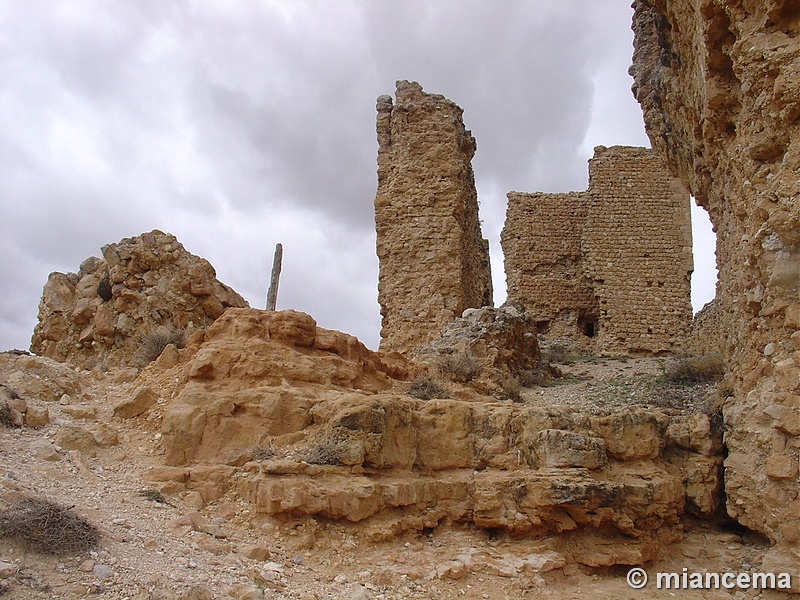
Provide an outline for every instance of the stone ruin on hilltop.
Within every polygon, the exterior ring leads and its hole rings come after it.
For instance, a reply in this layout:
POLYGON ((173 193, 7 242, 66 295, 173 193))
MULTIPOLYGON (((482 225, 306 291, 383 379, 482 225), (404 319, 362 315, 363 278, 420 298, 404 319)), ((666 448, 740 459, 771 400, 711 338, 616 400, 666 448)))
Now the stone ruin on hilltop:
POLYGON ((645 148, 598 146, 589 164, 589 190, 562 194, 509 192, 508 211, 501 239, 505 260, 509 302, 522 304, 536 322, 537 329, 548 337, 570 339, 576 348, 591 354, 628 356, 679 352, 684 350, 691 321, 690 278, 693 268, 689 195, 681 183, 671 175, 657 154, 645 148))
MULTIPOLYGON (((588 191, 565 194, 511 194, 502 238, 508 287, 508 302, 523 307, 541 334, 570 339, 579 350, 602 355, 647 355, 683 351, 692 317, 689 286, 692 263, 689 195, 681 183, 671 175, 655 153, 644 148, 598 147, 590 165, 590 183, 588 191)), ((480 232, 477 196, 470 162, 477 144, 463 125, 461 108, 439 95, 423 93, 420 84, 399 81, 394 105, 389 95, 377 98, 378 188, 375 203, 377 250, 380 263, 379 296, 383 321, 381 348, 406 352, 426 346, 440 337, 442 330, 468 309, 492 305, 488 245, 480 232)))
MULTIPOLYGON (((183 350, 166 353, 139 374, 125 394, 148 402, 114 419, 142 417, 159 422, 166 465, 148 471, 144 480, 164 493, 190 494, 200 508, 231 493, 251 503, 253 517, 337 519, 359 524, 375 540, 448 522, 502 529, 518 536, 554 535, 564 554, 586 565, 641 564, 683 533, 681 518, 687 512, 713 518, 721 501, 729 517, 769 538, 772 547, 760 567, 764 571, 796 571, 800 553, 800 481, 800 203, 800 13, 791 1, 635 0, 634 90, 654 149, 600 148, 590 165, 590 188, 575 194, 511 194, 504 237, 510 296, 526 308, 535 325, 599 353, 656 353, 681 350, 688 325, 688 191, 708 210, 717 232, 718 296, 699 324, 706 347, 721 349, 728 369, 722 428, 706 413, 667 415, 664 411, 629 407, 607 414, 497 402, 487 397, 414 399, 403 386, 418 367, 396 353, 373 353, 352 337, 322 329, 307 315, 242 308, 244 300, 217 281, 209 264, 188 254, 172 237, 155 232, 105 247, 103 259, 87 259, 77 274, 52 274, 45 288, 32 347, 36 353, 85 367, 127 365, 138 331, 156 324, 202 328, 183 350), (314 447, 327 450, 325 460, 303 460, 314 447), (550 222, 547 229, 529 221, 529 214, 550 222)), ((461 331, 493 330, 488 255, 479 225, 471 159, 476 147, 454 103, 402 81, 395 100, 378 98, 378 192, 375 200, 384 349, 406 352, 435 345, 443 327, 457 349, 461 331)), ((54 370, 45 358, 2 353, 0 365, 22 375, 54 370)), ((508 327, 535 354, 536 345, 523 329, 508 327)), ((63 386, 48 392, 50 402, 71 391, 63 386)), ((55 371, 51 383, 68 377, 55 371)))

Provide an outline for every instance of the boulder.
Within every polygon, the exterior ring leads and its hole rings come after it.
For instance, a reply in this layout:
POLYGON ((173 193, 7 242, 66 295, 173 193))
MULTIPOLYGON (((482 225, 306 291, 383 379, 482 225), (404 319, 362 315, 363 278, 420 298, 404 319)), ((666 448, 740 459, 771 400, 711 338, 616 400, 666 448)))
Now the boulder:
POLYGON ((113 409, 114 415, 126 419, 142 415, 152 406, 158 401, 158 395, 153 390, 145 386, 136 389, 131 396, 122 400, 115 405, 113 409))

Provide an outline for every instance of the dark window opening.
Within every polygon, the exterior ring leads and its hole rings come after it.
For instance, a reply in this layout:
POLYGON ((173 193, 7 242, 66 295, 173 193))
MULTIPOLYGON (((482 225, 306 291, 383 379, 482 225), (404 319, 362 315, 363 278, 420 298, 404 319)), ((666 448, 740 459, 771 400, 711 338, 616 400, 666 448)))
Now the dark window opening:
POLYGON ((587 337, 591 338, 595 337, 596 333, 597 321, 595 317, 591 316, 581 316, 578 320, 578 327, 581 332, 587 337))
POLYGON ((550 327, 550 321, 546 320, 536 321, 536 325, 537 333, 542 334, 546 334, 550 327))

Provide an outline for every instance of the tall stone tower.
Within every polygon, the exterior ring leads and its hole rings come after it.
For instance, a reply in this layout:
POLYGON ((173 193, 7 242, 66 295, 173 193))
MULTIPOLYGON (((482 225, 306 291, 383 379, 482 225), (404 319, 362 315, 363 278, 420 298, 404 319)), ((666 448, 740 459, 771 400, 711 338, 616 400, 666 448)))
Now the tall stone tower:
POLYGON ((408 351, 437 339, 442 328, 461 315, 465 309, 493 305, 488 243, 482 236, 478 216, 478 203, 471 162, 477 143, 462 122, 462 109, 441 95, 427 94, 417 82, 399 81, 396 87, 396 101, 386 94, 377 99, 378 186, 375 202, 377 249, 380 264, 378 294, 382 317, 381 350, 408 351))
POLYGON ((689 194, 654 151, 644 148, 616 146, 609 148, 598 146, 589 164, 589 190, 559 194, 511 192, 501 242, 504 252, 509 301, 523 305, 536 322, 539 331, 553 338, 560 337, 572 340, 578 350, 607 355, 644 355, 683 352, 692 318, 690 278, 693 269, 689 194))

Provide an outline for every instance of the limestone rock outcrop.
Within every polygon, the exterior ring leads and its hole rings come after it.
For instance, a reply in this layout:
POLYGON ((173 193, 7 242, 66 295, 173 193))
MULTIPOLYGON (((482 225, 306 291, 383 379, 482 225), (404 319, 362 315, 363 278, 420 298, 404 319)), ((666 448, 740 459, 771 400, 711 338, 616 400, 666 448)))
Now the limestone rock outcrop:
POLYGON ((428 364, 454 377, 456 381, 471 382, 484 391, 491 391, 493 384, 507 377, 524 378, 526 374, 536 369, 540 356, 535 324, 528 314, 510 303, 497 308, 487 307, 466 310, 462 316, 443 328, 441 337, 429 345, 421 348, 412 353, 414 360, 428 364))
POLYGON ((233 290, 216 279, 216 272, 208 261, 188 253, 174 236, 155 230, 102 247, 103 258, 91 257, 82 262, 77 273, 51 273, 45 285, 39 307, 39 321, 32 336, 31 349, 36 354, 83 367, 131 365, 135 362, 145 337, 160 327, 168 331, 190 332, 208 326, 229 307, 246 307, 246 301, 233 290))
POLYGON ((716 255, 719 271, 716 304, 719 335, 725 361, 736 378, 735 391, 723 408, 726 430, 725 481, 728 513, 742 524, 765 534, 775 545, 774 553, 790 557, 789 562, 800 565, 800 485, 796 476, 800 441, 800 205, 800 37, 800 12, 795 1, 783 0, 709 2, 705 0, 637 0, 634 4, 635 53, 631 72, 635 81, 633 91, 643 110, 646 128, 653 145, 708 212, 717 233, 716 255))
POLYGON ((161 415, 161 437, 166 465, 152 469, 144 478, 147 484, 165 493, 195 493, 201 505, 231 494, 246 500, 254 517, 333 519, 358 524, 360 533, 375 540, 448 522, 500 529, 515 535, 564 534, 563 543, 576 546, 569 554, 592 566, 637 563, 653 558, 659 546, 678 537, 680 517, 689 505, 699 514, 709 514, 719 493, 719 445, 702 442, 703 416, 669 416, 656 410, 632 409, 589 415, 565 407, 541 408, 484 400, 419 400, 406 393, 407 384, 390 376, 398 371, 351 336, 318 328, 310 316, 298 312, 231 308, 211 326, 195 335, 174 364, 164 368, 162 359, 143 370, 131 390, 153 389, 164 401, 149 408, 161 415), (608 551, 601 556, 580 550, 576 539, 603 539, 608 551))
POLYGON ((489 260, 488 241, 482 238, 478 215, 478 202, 471 162, 476 149, 476 141, 462 123, 462 108, 440 95, 424 93, 418 82, 399 81, 397 85, 395 102, 390 96, 380 96, 377 101, 378 183, 375 205, 378 257, 380 262, 378 293, 382 316, 381 349, 405 352, 431 342, 439 336, 441 328, 460 316, 465 309, 493 305, 489 260))
POLYGON ((197 333, 182 353, 186 358, 173 368, 181 377, 181 383, 164 412, 162 429, 167 464, 180 465, 192 462, 239 464, 249 459, 255 447, 284 443, 297 437, 313 420, 312 410, 317 396, 322 393, 338 394, 337 390, 346 390, 361 398, 363 394, 379 392, 391 386, 390 368, 383 364, 377 353, 370 351, 353 336, 319 328, 309 315, 289 310, 276 312, 256 309, 230 309, 206 330, 197 333))

